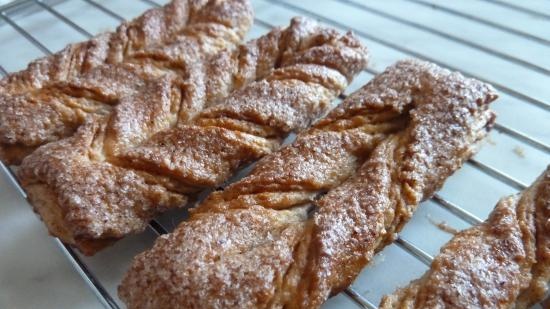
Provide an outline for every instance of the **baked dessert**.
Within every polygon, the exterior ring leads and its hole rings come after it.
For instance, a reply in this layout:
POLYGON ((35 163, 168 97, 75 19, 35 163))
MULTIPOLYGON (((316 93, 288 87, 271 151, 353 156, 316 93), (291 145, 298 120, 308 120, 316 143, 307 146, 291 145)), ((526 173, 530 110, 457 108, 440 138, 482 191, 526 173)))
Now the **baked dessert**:
POLYGON ((487 107, 497 96, 489 85, 417 60, 404 60, 390 67, 348 98, 310 129, 300 134, 293 143, 262 159, 248 176, 220 191, 214 192, 193 211, 189 220, 180 224, 173 233, 159 237, 152 249, 137 256, 119 288, 119 295, 130 308, 319 308, 326 299, 347 287, 378 250, 394 240, 395 234, 410 217, 420 202, 430 197, 457 168, 474 153, 479 140, 486 135, 496 117, 487 107))
POLYGON ((72 135, 90 114, 106 115, 124 98, 138 93, 148 80, 167 74, 176 75, 183 79, 190 63, 201 61, 226 48, 232 48, 241 41, 253 22, 252 8, 248 0, 175 0, 161 8, 151 9, 135 20, 121 24, 114 32, 101 34, 88 41, 70 45, 56 54, 34 61, 24 70, 10 75, 0 81, 0 159, 9 165, 19 165, 22 159, 41 145, 72 135))
POLYGON ((547 285, 550 280, 550 166, 532 185, 521 193, 501 199, 486 221, 459 233, 441 249, 440 254, 436 257, 427 273, 419 279, 383 298, 380 308, 528 308, 543 298, 547 290, 547 285))
POLYGON ((127 234, 142 231, 154 215, 169 209, 185 206, 195 193, 220 185, 241 167, 271 152, 279 146, 288 134, 306 128, 315 119, 328 111, 331 103, 366 65, 367 51, 352 34, 341 35, 310 20, 297 18, 285 30, 276 29, 262 37, 232 51, 222 52, 206 63, 197 62, 187 65, 186 82, 167 74, 144 84, 137 94, 122 98, 119 103, 108 116, 92 118, 78 130, 74 136, 42 146, 24 160, 19 169, 18 176, 34 208, 45 222, 50 232, 65 242, 74 245, 86 254, 91 254, 127 234))

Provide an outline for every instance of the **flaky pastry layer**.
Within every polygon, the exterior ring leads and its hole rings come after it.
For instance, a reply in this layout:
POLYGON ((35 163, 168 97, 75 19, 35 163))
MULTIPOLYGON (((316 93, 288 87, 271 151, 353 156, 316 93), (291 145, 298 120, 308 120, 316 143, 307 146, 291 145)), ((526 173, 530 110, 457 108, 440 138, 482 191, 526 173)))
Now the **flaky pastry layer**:
POLYGON ((411 216, 420 202, 430 197, 454 171, 475 152, 478 141, 484 137, 494 121, 494 115, 487 107, 497 97, 491 86, 421 61, 407 60, 396 63, 349 97, 310 129, 298 135, 293 143, 261 159, 248 176, 224 189, 213 193, 193 211, 192 216, 172 233, 159 238, 152 249, 137 256, 119 288, 119 295, 130 308, 319 308, 329 296, 339 292, 349 285, 377 251, 393 241, 395 234, 411 216))
POLYGON ((162 7, 149 10, 134 20, 122 23, 114 32, 100 34, 87 41, 70 45, 64 49, 50 56, 34 61, 24 70, 10 75, 0 81, 0 159, 6 163, 17 165, 39 146, 70 136, 92 115, 108 115, 114 107, 130 97, 143 96, 141 90, 160 76, 171 75, 187 82, 194 63, 204 61, 224 49, 233 47, 240 42, 252 24, 253 14, 249 0, 175 0, 162 7))
POLYGON ((510 308, 525 309, 542 300, 547 291, 550 278, 550 166, 531 186, 519 194, 501 199, 485 222, 460 232, 443 247, 424 276, 399 289, 393 294, 384 296, 380 309, 399 308, 510 308))
POLYGON ((206 63, 198 62, 189 67, 188 79, 183 81, 177 76, 164 75, 143 85, 138 95, 125 97, 109 115, 92 118, 71 137, 41 147, 22 162, 18 175, 34 207, 44 220, 52 234, 77 247, 87 254, 93 254, 98 246, 92 246, 94 241, 104 243, 143 230, 154 215, 171 208, 182 207, 199 191, 220 185, 242 166, 254 161, 278 148, 287 134, 307 128, 313 120, 327 112, 332 102, 366 65, 367 51, 352 34, 344 35, 306 19, 294 19, 286 29, 276 29, 256 40, 232 50, 221 52, 206 63), (50 213, 60 214, 53 218, 50 213))

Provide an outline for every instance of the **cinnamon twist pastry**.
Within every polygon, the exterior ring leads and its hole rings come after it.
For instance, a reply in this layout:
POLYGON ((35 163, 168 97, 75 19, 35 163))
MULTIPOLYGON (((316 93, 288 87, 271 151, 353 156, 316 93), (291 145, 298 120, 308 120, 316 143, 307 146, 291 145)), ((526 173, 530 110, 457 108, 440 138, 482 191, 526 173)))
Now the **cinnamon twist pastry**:
POLYGON ((262 159, 248 176, 221 191, 213 192, 173 233, 159 237, 152 249, 137 256, 119 288, 119 295, 130 308, 319 308, 327 298, 348 286, 376 252, 394 239, 394 235, 410 217, 420 202, 430 197, 454 171, 473 154, 477 142, 484 137, 494 120, 494 115, 487 107, 497 96, 490 86, 420 61, 410 60, 398 62, 346 99, 343 103, 310 129, 298 135, 295 142, 262 159))
POLYGON ((529 307, 544 297, 550 277, 550 166, 532 185, 520 194, 503 198, 497 205, 486 221, 459 233, 441 249, 440 254, 436 257, 427 273, 419 279, 383 298, 380 308, 516 308, 521 309, 529 307))
POLYGON ((184 75, 190 64, 203 60, 226 48, 231 48, 241 41, 253 21, 251 6, 247 0, 208 1, 204 0, 175 0, 161 8, 151 9, 135 20, 121 24, 115 32, 101 34, 88 41, 70 45, 56 54, 35 61, 22 71, 0 80, 0 159, 9 164, 19 164, 22 159, 41 145, 72 135, 90 114, 108 114, 121 98, 138 93, 147 81, 166 74, 184 75))
POLYGON ((358 72, 366 66, 367 51, 352 34, 343 35, 305 19, 294 19, 289 27, 284 30, 276 29, 261 38, 234 50, 221 53, 207 64, 194 63, 186 83, 167 75, 145 84, 137 95, 124 97, 108 116, 91 120, 80 128, 74 136, 41 147, 23 161, 18 174, 33 206, 45 222, 52 234, 77 247, 86 254, 91 254, 125 235, 143 230, 154 215, 171 208, 185 206, 194 193, 220 185, 243 165, 258 159, 277 148, 288 134, 306 128, 311 122, 329 109, 331 101, 339 95, 358 72), (204 111, 189 113, 205 106, 204 111))

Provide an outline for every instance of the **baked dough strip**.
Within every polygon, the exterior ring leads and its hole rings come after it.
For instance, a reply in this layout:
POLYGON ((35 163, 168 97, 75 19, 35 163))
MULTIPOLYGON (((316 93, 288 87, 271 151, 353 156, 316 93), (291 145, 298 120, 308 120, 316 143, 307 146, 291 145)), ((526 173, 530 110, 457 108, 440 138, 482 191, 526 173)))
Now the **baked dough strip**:
POLYGON ((253 22, 252 8, 248 0, 236 0, 214 1, 175 0, 165 6, 149 10, 135 20, 123 23, 113 32, 100 34, 87 41, 70 45, 57 53, 33 62, 24 70, 10 75, 0 81, 0 159, 6 163, 18 165, 22 159, 41 145, 70 136, 82 125, 90 114, 108 114, 121 99, 135 94, 150 80, 166 74, 178 76, 184 80, 191 64, 202 61, 226 48, 232 48, 241 41, 253 22))
POLYGON ((352 34, 341 35, 337 32, 306 19, 294 19, 286 30, 276 29, 262 37, 234 50, 220 53, 207 63, 194 63, 186 81, 166 74, 142 86, 136 95, 124 97, 108 116, 90 118, 74 136, 44 145, 25 159, 19 169, 18 176, 34 208, 46 224, 51 234, 89 254, 129 234, 142 231, 153 216, 172 208, 185 206, 199 191, 218 187, 244 165, 254 161, 278 148, 289 133, 300 131, 329 110, 332 101, 344 90, 355 75, 366 67, 367 51, 352 34))
POLYGON ((260 160, 250 175, 220 191, 214 192, 172 233, 159 237, 152 249, 137 256, 119 288, 119 295, 130 308, 318 308, 331 296, 345 289, 372 259, 373 255, 396 238, 396 234, 410 217, 420 202, 428 198, 474 153, 479 140, 485 137, 495 118, 487 106, 497 97, 491 86, 421 61, 405 60, 392 66, 349 97, 344 102, 311 128, 298 136, 295 142, 260 160))
POLYGON ((456 234, 442 249, 431 265, 430 269, 419 279, 383 298, 380 309, 399 308, 513 308, 521 309, 528 308, 543 299, 547 290, 547 285, 550 280, 550 166, 532 185, 521 193, 501 199, 486 221, 456 234))

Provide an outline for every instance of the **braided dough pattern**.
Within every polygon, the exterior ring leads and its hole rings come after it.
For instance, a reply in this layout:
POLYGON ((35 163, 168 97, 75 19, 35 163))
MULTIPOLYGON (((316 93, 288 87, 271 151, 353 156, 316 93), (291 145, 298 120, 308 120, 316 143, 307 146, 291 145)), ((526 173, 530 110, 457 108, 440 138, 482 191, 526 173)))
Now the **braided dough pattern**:
POLYGON ((428 272, 421 278, 412 282, 407 286, 383 298, 380 308, 503 308, 511 308, 526 309, 542 299, 545 295, 550 277, 550 166, 531 186, 519 195, 511 196, 502 199, 485 222, 458 233, 453 239, 442 248, 440 253, 434 260, 428 272))
POLYGON ((147 81, 163 75, 179 75, 183 80, 190 64, 204 60, 225 48, 231 48, 241 41, 253 21, 252 9, 247 0, 208 1, 204 0, 176 0, 161 8, 151 9, 135 20, 121 24, 115 32, 101 34, 88 41, 70 45, 56 54, 34 61, 23 71, 12 74, 0 81, 0 159, 9 164, 19 164, 22 159, 41 145, 72 135, 90 114, 107 114, 125 97, 132 96, 142 88, 147 86, 147 81))
POLYGON ((341 105, 307 131, 299 135, 294 143, 262 159, 248 176, 220 191, 212 193, 193 213, 189 221, 183 222, 173 233, 159 237, 152 249, 137 256, 119 288, 119 294, 130 308, 318 308, 327 298, 347 287, 376 252, 394 239, 394 235, 408 219, 421 201, 430 197, 457 168, 474 153, 477 141, 484 137, 494 120, 494 115, 487 107, 497 96, 490 86, 420 61, 408 60, 395 64, 345 100, 341 105))
POLYGON ((367 51, 352 34, 343 35, 305 19, 294 19, 286 30, 277 29, 258 39, 233 51, 222 52, 205 64, 198 62, 194 64, 185 81, 166 75, 143 85, 137 95, 123 98, 108 116, 95 118, 82 126, 74 136, 42 147, 24 160, 18 175, 33 205, 48 226, 51 233, 91 254, 107 244, 128 234, 143 230, 152 216, 168 209, 186 205, 189 196, 205 188, 212 188, 224 182, 240 167, 273 151, 289 133, 303 129, 329 109, 331 101, 341 93, 356 74, 366 66, 367 51))

